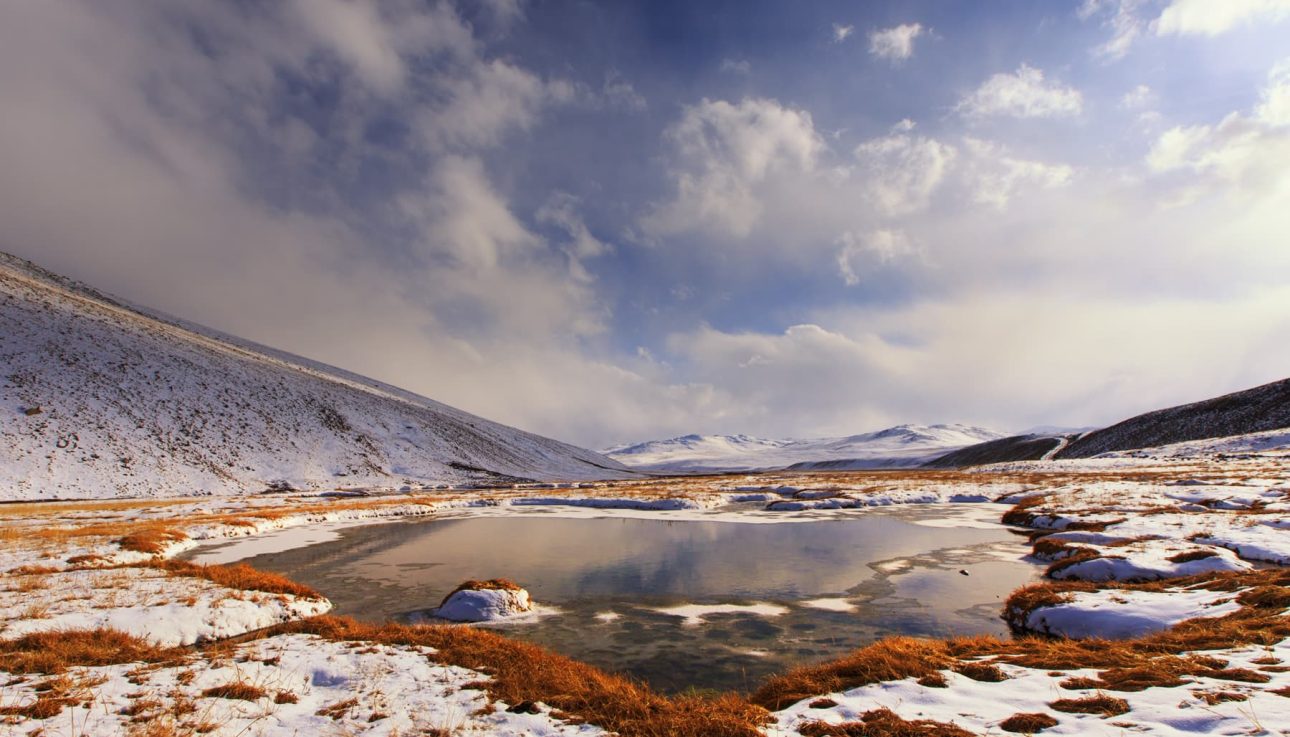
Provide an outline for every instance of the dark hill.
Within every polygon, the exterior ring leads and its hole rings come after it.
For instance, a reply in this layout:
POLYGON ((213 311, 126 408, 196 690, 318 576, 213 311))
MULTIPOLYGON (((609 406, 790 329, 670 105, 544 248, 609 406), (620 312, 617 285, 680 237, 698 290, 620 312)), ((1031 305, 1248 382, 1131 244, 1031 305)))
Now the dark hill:
POLYGON ((1136 449, 1187 441, 1246 434, 1290 427, 1290 378, 1257 387, 1190 404, 1145 413, 1106 428, 1089 433, 1072 443, 1057 454, 1056 458, 1085 458, 1106 452, 1136 449))

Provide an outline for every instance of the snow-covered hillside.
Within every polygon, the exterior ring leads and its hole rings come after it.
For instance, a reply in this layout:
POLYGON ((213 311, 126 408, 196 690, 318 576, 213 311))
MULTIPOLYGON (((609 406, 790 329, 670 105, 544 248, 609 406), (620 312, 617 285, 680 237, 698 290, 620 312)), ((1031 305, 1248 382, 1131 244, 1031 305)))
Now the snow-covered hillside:
POLYGON ((630 476, 625 466, 596 453, 491 422, 403 390, 129 306, 14 257, 0 253, 0 458, 0 499, 95 497, 254 492, 285 483, 295 488, 322 488, 476 483, 512 479, 571 480, 630 476))
POLYGON ((1199 402, 1144 413, 1101 430, 1083 435, 1057 454, 1056 458, 1086 458, 1109 452, 1152 447, 1183 442, 1257 433, 1290 427, 1290 378, 1199 402))
POLYGON ((916 466, 951 450, 1003 437, 997 433, 981 428, 962 425, 918 425, 906 424, 878 431, 845 437, 803 440, 779 440, 758 438, 745 435, 690 435, 611 448, 604 451, 606 455, 632 467, 657 471, 682 472, 740 471, 791 468, 795 470, 849 470, 916 466))

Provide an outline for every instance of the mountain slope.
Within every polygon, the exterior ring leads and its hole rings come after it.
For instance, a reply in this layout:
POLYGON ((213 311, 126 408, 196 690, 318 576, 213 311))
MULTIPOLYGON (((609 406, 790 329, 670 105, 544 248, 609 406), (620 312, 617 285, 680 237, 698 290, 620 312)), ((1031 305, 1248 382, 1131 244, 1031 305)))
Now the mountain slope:
POLYGON ((762 439, 745 435, 691 435, 612 448, 604 451, 606 455, 635 468, 657 471, 690 472, 741 471, 790 468, 794 470, 834 470, 916 466, 950 450, 1001 437, 996 433, 980 428, 961 425, 902 425, 879 431, 838 438, 799 440, 762 439))
POLYGON ((596 453, 495 423, 394 387, 133 307, 14 257, 0 253, 0 471, 0 499, 92 497, 250 492, 285 483, 297 488, 455 484, 514 479, 567 480, 630 476, 625 466, 596 453))
POLYGON ((1151 447, 1188 441, 1247 434, 1290 427, 1290 378, 1249 389, 1198 402, 1145 413, 1100 430, 1089 433, 1072 442, 1057 454, 1055 458, 1084 458, 1107 452, 1151 447))
POLYGON ((927 468, 951 468, 1016 461, 1041 460, 1062 446, 1065 437, 1056 435, 1026 434, 998 439, 962 448, 938 457, 924 464, 927 468))

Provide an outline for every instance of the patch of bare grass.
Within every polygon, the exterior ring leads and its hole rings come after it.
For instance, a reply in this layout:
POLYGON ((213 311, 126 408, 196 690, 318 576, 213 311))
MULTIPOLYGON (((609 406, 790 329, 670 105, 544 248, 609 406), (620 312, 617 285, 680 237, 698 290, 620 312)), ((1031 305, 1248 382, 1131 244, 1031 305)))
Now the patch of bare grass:
POLYGON ((283 594, 310 599, 323 599, 322 595, 312 588, 295 582, 281 575, 261 571, 244 564, 224 565, 201 565, 184 561, 166 560, 150 562, 148 567, 164 570, 173 576, 200 578, 228 588, 247 591, 257 591, 276 594, 283 594))
POLYGON ((831 724, 820 721, 806 723, 797 729, 805 737, 973 737, 972 733, 955 725, 931 720, 906 720, 885 708, 862 713, 860 721, 831 724))
POLYGON ((101 666, 137 662, 160 663, 179 663, 185 658, 185 653, 178 649, 157 647, 140 638, 116 630, 97 629, 91 630, 51 631, 32 633, 12 640, 0 640, 0 669, 16 674, 35 673, 59 674, 74 666, 101 666))
POLYGON ((1075 699, 1063 699, 1051 702, 1047 705, 1052 709, 1068 713, 1098 714, 1105 717, 1116 716, 1126 713, 1130 710, 1128 703, 1123 699, 1103 694, 1075 699))
POLYGON ((1008 732, 1026 734, 1034 734, 1056 725, 1060 722, 1051 715, 1044 713, 1017 713, 1000 722, 999 727, 1008 732))

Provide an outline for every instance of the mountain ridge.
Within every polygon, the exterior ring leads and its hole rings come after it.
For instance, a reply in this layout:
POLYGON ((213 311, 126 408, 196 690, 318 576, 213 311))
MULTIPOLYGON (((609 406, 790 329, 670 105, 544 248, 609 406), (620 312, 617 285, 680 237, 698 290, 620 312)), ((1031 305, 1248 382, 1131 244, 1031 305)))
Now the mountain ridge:
POLYGON ((827 464, 829 470, 900 467, 912 467, 952 449, 1003 436, 987 429, 959 424, 903 424, 870 432, 838 437, 803 439, 769 439, 746 435, 683 435, 667 439, 615 446, 601 451, 608 456, 635 468, 652 471, 691 472, 746 471, 779 469, 816 470, 814 464, 827 464))
POLYGON ((0 447, 12 460, 0 466, 0 496, 11 498, 89 497, 252 492, 275 486, 311 489, 493 483, 527 480, 564 481, 630 477, 635 474, 614 460, 581 448, 496 423, 402 389, 133 305, 9 254, 0 254, 0 379, 0 447))

